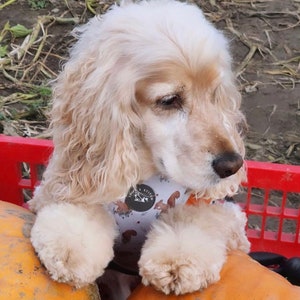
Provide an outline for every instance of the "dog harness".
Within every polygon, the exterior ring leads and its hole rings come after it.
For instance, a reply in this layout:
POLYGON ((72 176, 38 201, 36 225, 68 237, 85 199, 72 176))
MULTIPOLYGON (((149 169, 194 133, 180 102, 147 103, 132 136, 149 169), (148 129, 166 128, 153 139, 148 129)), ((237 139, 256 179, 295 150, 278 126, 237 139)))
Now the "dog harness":
POLYGON ((113 215, 119 230, 119 234, 116 240, 114 249, 115 253, 113 263, 121 269, 131 272, 137 272, 138 268, 137 263, 139 259, 142 246, 153 221, 158 218, 161 212, 166 212, 169 208, 173 207, 177 204, 185 204, 190 197, 190 194, 187 189, 168 179, 157 175, 130 189, 126 197, 109 204, 109 210, 113 215))

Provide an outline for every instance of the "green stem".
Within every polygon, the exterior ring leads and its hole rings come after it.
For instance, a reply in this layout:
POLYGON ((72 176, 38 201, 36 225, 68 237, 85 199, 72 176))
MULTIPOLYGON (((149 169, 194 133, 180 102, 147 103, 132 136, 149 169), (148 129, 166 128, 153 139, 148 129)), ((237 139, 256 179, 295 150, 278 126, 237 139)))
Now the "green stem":
POLYGON ((0 6, 0 10, 11 4, 15 2, 17 0, 8 0, 8 1, 1 5, 0 6))

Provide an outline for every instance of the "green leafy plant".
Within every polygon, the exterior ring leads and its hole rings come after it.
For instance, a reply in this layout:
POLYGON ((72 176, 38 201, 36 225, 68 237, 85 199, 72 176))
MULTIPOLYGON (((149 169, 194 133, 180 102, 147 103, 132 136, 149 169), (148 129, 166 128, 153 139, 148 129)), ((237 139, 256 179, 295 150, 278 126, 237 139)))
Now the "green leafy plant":
POLYGON ((32 9, 43 9, 47 7, 48 3, 48 1, 46 0, 28 0, 28 3, 32 9))
POLYGON ((12 34, 14 37, 19 38, 25 37, 29 34, 32 33, 33 30, 31 29, 27 29, 24 25, 18 24, 17 25, 10 27, 9 30, 12 34))
POLYGON ((8 45, 1 46, 0 44, 0 58, 2 58, 7 55, 7 49, 8 45))

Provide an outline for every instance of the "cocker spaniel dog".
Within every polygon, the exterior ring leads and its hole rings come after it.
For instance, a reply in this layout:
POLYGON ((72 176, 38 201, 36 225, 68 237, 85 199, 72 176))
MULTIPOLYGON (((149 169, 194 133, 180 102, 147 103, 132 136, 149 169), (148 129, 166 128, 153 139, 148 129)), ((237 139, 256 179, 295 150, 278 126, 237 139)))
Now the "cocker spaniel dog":
POLYGON ((243 165, 244 147, 241 134, 245 121, 240 109, 240 95, 236 87, 231 67, 231 59, 226 38, 205 19, 202 12, 195 6, 171 0, 152 0, 115 6, 102 17, 96 17, 75 32, 79 40, 71 51, 69 60, 65 65, 54 86, 51 126, 55 148, 42 181, 30 203, 30 208, 38 214, 32 230, 31 239, 34 247, 53 279, 72 284, 79 287, 92 282, 103 273, 110 261, 114 258, 117 265, 138 264, 144 284, 152 284, 164 292, 180 294, 200 289, 217 280, 228 249, 239 248, 248 251, 249 245, 244 233, 245 215, 233 204, 215 204, 181 205, 192 192, 197 198, 217 200, 235 194, 245 175, 245 169, 243 165), (151 216, 155 219, 141 252, 136 256, 130 254, 143 244, 138 238, 148 232, 151 216), (131 217, 133 225, 125 225, 131 217))

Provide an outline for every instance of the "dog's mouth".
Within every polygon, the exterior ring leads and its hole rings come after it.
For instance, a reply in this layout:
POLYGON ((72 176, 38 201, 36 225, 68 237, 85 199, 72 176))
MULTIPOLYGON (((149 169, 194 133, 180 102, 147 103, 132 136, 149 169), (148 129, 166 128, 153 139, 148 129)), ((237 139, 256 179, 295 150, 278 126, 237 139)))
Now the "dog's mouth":
POLYGON ((192 158, 187 160, 180 161, 175 158, 173 159, 169 157, 166 158, 161 156, 157 157, 156 162, 157 170, 166 178, 171 179, 195 193, 200 195, 210 197, 214 199, 219 197, 223 198, 227 195, 231 196, 235 194, 244 176, 244 172, 242 172, 244 161, 242 156, 236 152, 227 152, 217 155, 211 156, 204 162, 200 162, 199 166, 192 162, 192 158))

